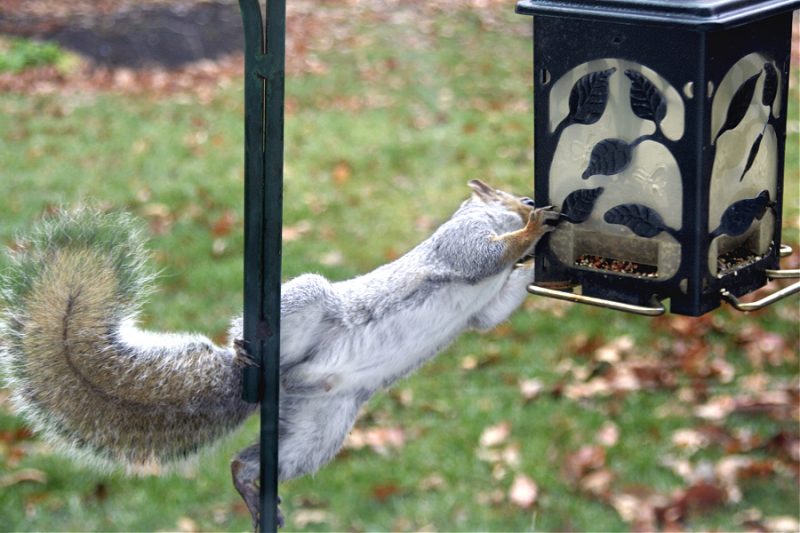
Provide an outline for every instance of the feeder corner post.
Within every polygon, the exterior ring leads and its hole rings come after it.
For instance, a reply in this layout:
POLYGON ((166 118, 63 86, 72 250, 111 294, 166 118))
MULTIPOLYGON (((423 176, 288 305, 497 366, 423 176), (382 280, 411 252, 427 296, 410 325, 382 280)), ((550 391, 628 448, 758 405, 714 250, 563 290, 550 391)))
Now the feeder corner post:
POLYGON ((278 427, 280 328, 281 241, 282 217, 284 120, 285 38, 285 0, 266 0, 266 9, 263 15, 260 0, 239 0, 244 29, 245 51, 244 94, 245 108, 244 238, 245 242, 243 338, 250 353, 259 366, 243 369, 243 396, 248 402, 261 403, 260 458, 260 505, 259 530, 263 532, 277 530, 278 427))

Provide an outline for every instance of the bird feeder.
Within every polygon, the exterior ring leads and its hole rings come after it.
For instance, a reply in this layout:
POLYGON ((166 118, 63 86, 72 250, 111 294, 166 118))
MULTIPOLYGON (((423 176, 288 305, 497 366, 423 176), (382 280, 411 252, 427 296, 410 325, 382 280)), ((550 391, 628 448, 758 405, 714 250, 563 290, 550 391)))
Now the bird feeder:
POLYGON ((754 304, 741 304, 737 298, 764 286, 770 278, 799 276, 797 271, 779 271, 779 258, 788 252, 780 243, 787 104, 793 9, 800 7, 799 0, 521 0, 516 12, 534 17, 535 203, 560 207, 563 218, 556 230, 541 240, 536 249, 536 283, 528 288, 532 293, 650 315, 664 313, 662 300, 669 299, 671 312, 695 317, 719 307, 722 297, 744 310, 760 308, 800 289, 798 282, 754 304))

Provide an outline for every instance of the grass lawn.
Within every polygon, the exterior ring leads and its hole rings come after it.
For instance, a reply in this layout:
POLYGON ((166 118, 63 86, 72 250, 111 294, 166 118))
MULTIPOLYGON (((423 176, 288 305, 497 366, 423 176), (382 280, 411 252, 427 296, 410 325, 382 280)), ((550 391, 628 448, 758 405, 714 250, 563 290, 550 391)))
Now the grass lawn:
MULTIPOLYGON (((315 476, 288 482, 280 488, 289 531, 433 530, 573 530, 620 531, 642 526, 635 509, 679 507, 680 525, 686 529, 736 531, 799 516, 798 455, 781 442, 797 443, 797 413, 781 414, 779 407, 795 408, 798 391, 798 298, 747 316, 726 308, 698 320, 670 316, 656 320, 532 298, 509 321, 490 334, 467 334, 418 374, 376 397, 365 409, 348 449, 315 476), (598 376, 608 382, 631 371, 639 387, 587 394, 585 386, 598 376), (762 399, 766 390, 785 394, 774 401, 725 412, 726 400, 762 399), (729 485, 721 481, 732 456, 749 461, 729 485), (536 502, 525 506, 512 489, 531 485, 536 484, 536 502)), ((313 39, 309 43, 317 70, 287 78, 284 275, 288 278, 311 270, 336 280, 362 273, 398 256, 428 235, 467 196, 466 180, 476 177, 521 194, 532 189, 532 76, 529 20, 493 3, 491 19, 471 9, 427 10, 423 17, 401 6, 389 13, 363 9, 328 26, 335 40, 313 39)), ((243 120, 242 90, 235 86, 219 88, 206 103, 184 95, 156 97, 97 93, 29 96, 0 93, 0 243, 12 246, 15 234, 53 206, 84 202, 132 212, 149 222, 154 260, 162 273, 159 289, 144 308, 143 325, 156 330, 198 330, 223 343, 229 318, 241 308, 243 120)), ((247 530, 250 518, 229 481, 228 458, 258 436, 256 420, 187 469, 159 476, 128 478, 117 472, 99 473, 59 455, 24 430, 0 389, 0 530, 247 530)), ((800 233, 797 71, 793 72, 787 145, 784 240, 796 247, 800 233)))

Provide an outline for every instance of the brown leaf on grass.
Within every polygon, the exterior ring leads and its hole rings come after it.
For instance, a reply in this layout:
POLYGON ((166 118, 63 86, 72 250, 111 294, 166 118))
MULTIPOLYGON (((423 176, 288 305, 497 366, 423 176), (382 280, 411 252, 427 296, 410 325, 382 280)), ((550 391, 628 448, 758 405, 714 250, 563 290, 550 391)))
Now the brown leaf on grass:
POLYGON ((47 482, 47 477, 45 473, 37 469, 30 468, 26 468, 6 474, 0 477, 0 488, 5 488, 25 482, 38 483, 43 484, 47 482))
POLYGON ((194 533, 200 531, 198 524, 192 519, 188 517, 180 517, 177 522, 177 531, 184 533, 194 533))
POLYGON ((312 229, 312 223, 308 220, 302 220, 293 225, 284 225, 282 228, 282 240, 285 242, 292 242, 298 240, 306 234, 312 229))
POLYGON ((388 455, 391 449, 398 449, 403 447, 405 443, 405 431, 399 427, 373 427, 364 429, 356 427, 350 432, 345 441, 344 448, 358 450, 368 447, 375 452, 381 455, 388 455))
POLYGON ((777 516, 775 517, 771 517, 764 519, 763 523, 766 530, 775 533, 797 533, 800 529, 800 523, 796 517, 788 516, 777 516))
POLYGON ((336 163, 332 172, 332 177, 335 184, 340 186, 345 185, 349 181, 352 174, 352 168, 350 164, 346 161, 340 161, 336 163))
POLYGON ((400 487, 394 484, 382 484, 380 485, 376 485, 371 488, 371 493, 374 499, 382 503, 389 499, 391 497, 400 493, 401 491, 400 487))
POLYGON ((595 440, 602 446, 607 447, 612 447, 617 444, 619 437, 619 428, 613 421, 605 421, 595 436, 595 440))
POLYGON ((511 430, 511 424, 507 421, 503 421, 496 424, 485 428, 480 437, 479 444, 481 448, 488 448, 496 446, 506 441, 510 434, 511 430))
POLYGON ((446 486, 446 482, 442 475, 438 473, 432 473, 427 476, 420 481, 418 486, 421 491, 438 491, 446 486))
POLYGON ((656 503, 651 495, 641 495, 628 492, 621 492, 623 493, 612 494, 609 501, 623 521, 630 524, 633 531, 657 531, 656 503))
POLYGON ((541 380, 534 378, 530 379, 522 379, 519 383, 519 389, 522 396, 525 401, 531 401, 538 397, 545 387, 541 380))
POLYGON ((603 468, 589 473, 582 478, 579 483, 579 489, 603 500, 608 496, 610 488, 615 478, 614 474, 608 469, 603 468))
POLYGON ((319 509, 307 509, 301 508, 293 511, 289 516, 292 524, 298 528, 304 528, 310 525, 328 523, 331 519, 331 514, 327 511, 319 509))
POLYGON ((781 431, 769 439, 765 445, 767 449, 794 462, 800 462, 800 434, 781 431))
POLYGON ((602 361, 613 364, 618 362, 625 356, 631 353, 635 346, 635 342, 631 336, 625 335, 616 338, 595 350, 594 359, 598 361, 602 361))
POLYGON ((512 504, 525 509, 532 507, 538 498, 538 487, 534 480, 523 474, 517 474, 509 490, 508 497, 512 504))
POLYGON ((325 253, 321 256, 319 260, 320 264, 327 266, 338 266, 344 264, 344 257, 342 253, 338 250, 332 250, 325 253))
POLYGON ((709 399, 706 403, 699 405, 694 408, 694 415, 703 419, 716 421, 724 419, 733 412, 736 407, 736 401, 729 395, 722 395, 709 399))
POLYGON ((682 428, 673 432, 671 439, 673 444, 677 447, 690 453, 693 453, 702 448, 706 447, 709 443, 707 436, 701 431, 690 428, 682 428))
POLYGON ((154 235, 162 235, 168 233, 174 221, 174 217, 167 205, 159 203, 150 203, 142 207, 142 215, 148 220, 150 232, 154 235))
POLYGON ((703 481, 699 481, 686 489, 681 496, 676 499, 676 504, 681 505, 685 505, 688 511, 698 511, 705 512, 726 503, 726 491, 721 487, 712 483, 703 481))
POLYGON ((605 465, 606 457, 606 453, 603 447, 596 445, 584 445, 575 452, 567 455, 564 464, 564 472, 569 482, 576 486, 584 476, 591 471, 601 468, 605 465))

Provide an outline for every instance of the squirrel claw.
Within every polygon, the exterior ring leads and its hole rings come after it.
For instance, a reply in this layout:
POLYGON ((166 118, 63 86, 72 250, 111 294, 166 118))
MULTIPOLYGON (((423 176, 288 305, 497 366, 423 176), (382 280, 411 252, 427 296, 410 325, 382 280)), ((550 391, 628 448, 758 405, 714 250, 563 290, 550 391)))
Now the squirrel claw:
POLYGON ((235 353, 235 362, 242 366, 256 367, 259 366, 255 359, 248 352, 245 339, 235 339, 233 342, 235 353))

